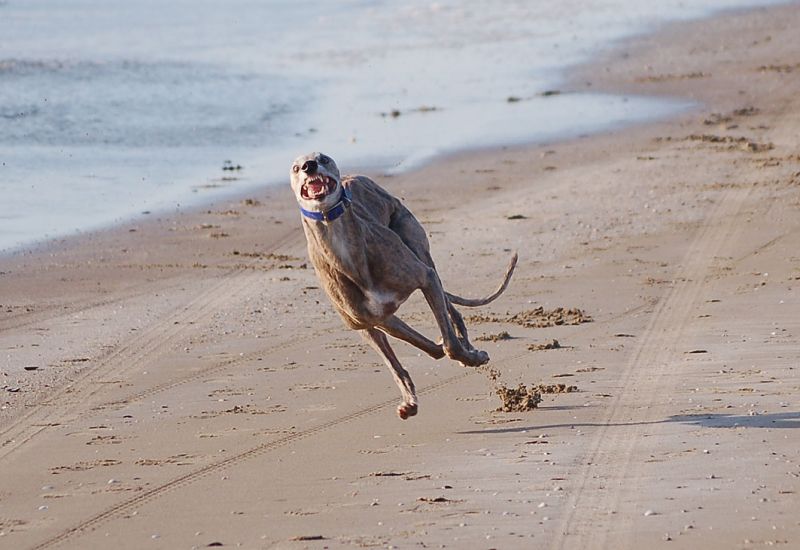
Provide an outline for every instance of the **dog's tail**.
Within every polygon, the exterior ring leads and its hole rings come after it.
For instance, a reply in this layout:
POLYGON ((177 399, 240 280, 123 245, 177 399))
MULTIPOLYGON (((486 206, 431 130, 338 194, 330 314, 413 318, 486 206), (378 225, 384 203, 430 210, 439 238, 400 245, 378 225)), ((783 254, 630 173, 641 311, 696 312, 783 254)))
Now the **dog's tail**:
POLYGON ((488 304, 498 298, 506 289, 517 264, 518 254, 515 252, 510 262, 501 285, 493 294, 484 298, 472 299, 465 298, 446 292, 445 293, 449 301, 453 304, 468 307, 478 307, 488 304))

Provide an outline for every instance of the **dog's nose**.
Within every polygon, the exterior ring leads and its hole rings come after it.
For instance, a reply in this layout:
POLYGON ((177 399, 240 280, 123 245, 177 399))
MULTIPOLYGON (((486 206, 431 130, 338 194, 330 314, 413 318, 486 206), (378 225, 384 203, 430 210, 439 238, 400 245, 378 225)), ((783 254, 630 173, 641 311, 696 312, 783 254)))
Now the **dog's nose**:
POLYGON ((318 166, 317 162, 314 160, 308 160, 302 164, 301 168, 304 173, 309 174, 313 174, 317 172, 318 166))

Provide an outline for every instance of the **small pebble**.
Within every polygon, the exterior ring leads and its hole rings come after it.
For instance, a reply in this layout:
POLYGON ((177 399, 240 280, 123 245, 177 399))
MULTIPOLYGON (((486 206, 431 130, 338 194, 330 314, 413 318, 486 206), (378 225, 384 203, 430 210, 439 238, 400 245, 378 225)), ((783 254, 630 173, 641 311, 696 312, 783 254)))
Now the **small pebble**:
POLYGON ((643 515, 647 517, 651 516, 656 515, 656 512, 652 510, 649 509, 645 511, 643 515))

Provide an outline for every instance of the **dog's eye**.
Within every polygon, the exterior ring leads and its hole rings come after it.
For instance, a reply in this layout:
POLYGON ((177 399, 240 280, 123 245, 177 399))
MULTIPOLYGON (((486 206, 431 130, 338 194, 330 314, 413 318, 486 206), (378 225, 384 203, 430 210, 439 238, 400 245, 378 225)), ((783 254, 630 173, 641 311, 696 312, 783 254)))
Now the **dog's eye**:
POLYGON ((294 173, 298 173, 300 168, 298 165, 293 165, 292 170, 294 173))
POLYGON ((325 165, 327 165, 330 161, 331 159, 328 157, 324 155, 319 156, 319 160, 320 164, 325 165))

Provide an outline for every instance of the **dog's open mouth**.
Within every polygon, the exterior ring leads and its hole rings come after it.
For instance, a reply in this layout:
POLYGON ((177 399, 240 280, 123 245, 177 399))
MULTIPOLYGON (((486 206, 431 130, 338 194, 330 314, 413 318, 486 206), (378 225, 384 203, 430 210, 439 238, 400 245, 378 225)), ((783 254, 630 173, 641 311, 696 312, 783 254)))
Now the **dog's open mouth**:
POLYGON ((327 176, 321 175, 316 175, 306 180, 301 189, 301 194, 304 199, 317 200, 321 200, 336 189, 336 180, 327 176))

